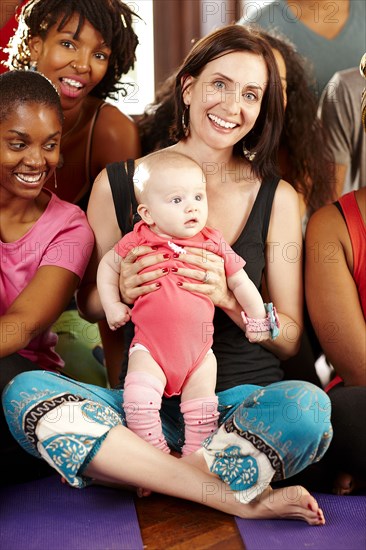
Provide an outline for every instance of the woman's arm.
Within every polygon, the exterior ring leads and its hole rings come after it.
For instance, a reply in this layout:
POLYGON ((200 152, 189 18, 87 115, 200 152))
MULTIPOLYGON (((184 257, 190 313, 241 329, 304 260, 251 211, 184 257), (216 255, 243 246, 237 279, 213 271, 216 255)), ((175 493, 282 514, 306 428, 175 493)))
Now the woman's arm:
POLYGON ((352 274, 353 261, 352 256, 352 247, 346 225, 341 215, 334 205, 329 205, 319 210, 311 217, 307 227, 306 238, 306 266, 305 275, 307 303, 311 320, 323 350, 338 374, 343 378, 346 385, 366 385, 365 342, 366 327, 357 289, 352 274))
POLYGON ((116 243, 121 238, 121 234, 116 217, 113 199, 107 172, 105 168, 97 177, 93 185, 88 206, 87 215, 88 221, 94 233, 95 239, 95 244, 92 256, 77 294, 77 302, 79 310, 84 317, 91 322, 94 322, 104 318, 104 312, 100 300, 96 284, 96 277, 98 265, 101 259, 116 243))
POLYGON ((273 303, 276 308, 280 321, 280 333, 276 341, 267 341, 261 344, 283 360, 289 358, 297 353, 302 332, 303 295, 302 261, 303 253, 303 247, 298 196, 296 192, 288 183, 281 180, 277 188, 273 203, 269 228, 266 245, 265 281, 268 294, 268 300, 273 303))
POLYGON ((67 269, 54 266, 41 266, 27 286, 19 295, 9 308, 5 314, 0 317, 1 344, 0 349, 0 356, 4 357, 25 348, 31 340, 43 332, 55 322, 67 306, 79 282, 79 277, 67 269))

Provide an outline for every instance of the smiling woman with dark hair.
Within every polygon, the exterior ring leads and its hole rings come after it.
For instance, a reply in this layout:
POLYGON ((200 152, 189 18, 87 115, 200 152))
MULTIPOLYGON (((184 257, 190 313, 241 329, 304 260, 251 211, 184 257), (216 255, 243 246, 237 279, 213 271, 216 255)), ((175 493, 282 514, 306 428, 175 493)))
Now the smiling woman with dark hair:
POLYGON ((103 101, 106 97, 113 97, 117 93, 127 94, 126 87, 119 83, 120 77, 133 68, 138 40, 132 26, 134 13, 127 4, 119 0, 31 0, 22 9, 17 31, 10 41, 8 64, 9 69, 24 69, 37 70, 49 78, 58 89, 65 118, 63 138, 61 142, 61 159, 57 171, 58 188, 55 193, 62 199, 79 204, 85 211, 93 180, 106 163, 137 156, 139 152, 138 135, 133 121, 114 106, 103 101))

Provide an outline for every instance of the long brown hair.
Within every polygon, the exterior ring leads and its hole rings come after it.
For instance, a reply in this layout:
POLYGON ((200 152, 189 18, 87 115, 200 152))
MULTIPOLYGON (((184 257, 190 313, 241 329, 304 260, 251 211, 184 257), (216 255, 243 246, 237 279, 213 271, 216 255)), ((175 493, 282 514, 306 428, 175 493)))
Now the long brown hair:
POLYGON ((310 64, 296 52, 294 45, 284 36, 275 31, 266 31, 260 30, 261 35, 268 41, 271 47, 280 53, 286 65, 287 99, 283 129, 280 142, 280 151, 285 157, 280 156, 284 161, 280 167, 282 177, 292 185, 303 196, 309 215, 320 207, 331 202, 335 199, 335 172, 333 155, 327 141, 327 135, 317 114, 318 101, 312 88, 313 79, 310 64))

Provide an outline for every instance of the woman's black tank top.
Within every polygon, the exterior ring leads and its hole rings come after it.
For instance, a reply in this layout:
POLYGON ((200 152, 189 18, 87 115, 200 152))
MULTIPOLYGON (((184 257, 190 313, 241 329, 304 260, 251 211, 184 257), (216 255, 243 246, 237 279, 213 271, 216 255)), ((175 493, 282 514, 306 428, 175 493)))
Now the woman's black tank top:
MULTIPOLYGON (((242 331, 222 310, 216 308, 214 320, 214 342, 213 349, 218 363, 216 390, 220 391, 244 384, 266 385, 281 380, 283 376, 279 359, 270 352, 258 344, 249 343, 242 331)), ((246 260, 245 271, 260 291, 265 262, 266 241, 274 196, 279 180, 275 179, 263 181, 261 185, 247 222, 240 236, 232 246, 233 250, 246 260)))

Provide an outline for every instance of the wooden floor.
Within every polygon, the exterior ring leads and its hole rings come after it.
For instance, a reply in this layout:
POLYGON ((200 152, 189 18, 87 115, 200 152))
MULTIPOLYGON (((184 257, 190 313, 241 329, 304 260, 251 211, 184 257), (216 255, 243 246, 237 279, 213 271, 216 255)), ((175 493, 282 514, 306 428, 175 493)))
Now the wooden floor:
POLYGON ((201 550, 207 549, 218 550, 246 550, 240 536, 233 517, 201 505, 153 493, 150 497, 142 498, 135 497, 135 502, 145 550, 201 550))

